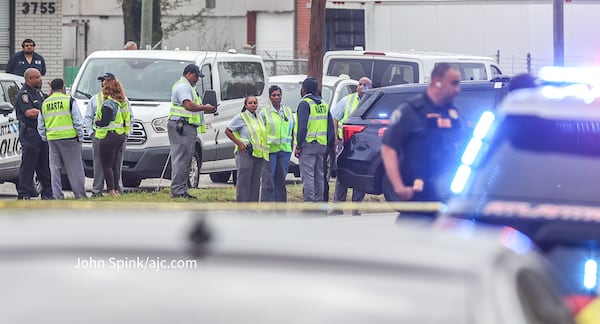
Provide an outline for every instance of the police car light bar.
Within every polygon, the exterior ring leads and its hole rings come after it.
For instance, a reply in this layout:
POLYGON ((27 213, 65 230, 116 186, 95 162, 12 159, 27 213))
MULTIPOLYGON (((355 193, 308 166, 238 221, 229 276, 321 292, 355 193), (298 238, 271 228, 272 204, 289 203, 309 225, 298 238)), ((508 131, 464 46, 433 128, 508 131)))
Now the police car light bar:
POLYGON ((600 85, 600 67, 563 67, 550 66, 541 68, 538 74, 538 79, 543 82, 552 83, 577 83, 595 86, 600 85))
POLYGON ((598 268, 597 261, 593 259, 589 259, 585 262, 584 271, 584 281, 583 283, 585 288, 590 290, 595 288, 597 283, 597 277, 598 273, 597 272, 598 268))

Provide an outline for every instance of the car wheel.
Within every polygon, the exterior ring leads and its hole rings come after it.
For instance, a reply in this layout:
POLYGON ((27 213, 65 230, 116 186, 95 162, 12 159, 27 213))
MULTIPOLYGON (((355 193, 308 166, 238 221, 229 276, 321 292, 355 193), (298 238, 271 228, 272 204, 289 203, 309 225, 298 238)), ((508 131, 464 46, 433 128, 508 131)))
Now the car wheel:
POLYGON ((227 183, 229 180, 231 176, 232 172, 231 171, 227 171, 225 172, 221 172, 211 173, 210 175, 210 179, 215 183, 227 183))
POLYGON ((123 177, 122 179, 124 188, 125 187, 130 187, 135 188, 139 187, 141 183, 141 179, 136 177, 123 177))
POLYGON ((198 152, 195 152, 192 158, 191 166, 189 175, 188 180, 188 184, 189 188, 198 188, 199 184, 199 180, 201 164, 201 160, 199 155, 198 152))
POLYGON ((401 201, 399 196, 398 196, 394 190, 392 185, 387 176, 385 173, 382 177, 382 190, 386 201, 393 202, 397 202, 401 201))

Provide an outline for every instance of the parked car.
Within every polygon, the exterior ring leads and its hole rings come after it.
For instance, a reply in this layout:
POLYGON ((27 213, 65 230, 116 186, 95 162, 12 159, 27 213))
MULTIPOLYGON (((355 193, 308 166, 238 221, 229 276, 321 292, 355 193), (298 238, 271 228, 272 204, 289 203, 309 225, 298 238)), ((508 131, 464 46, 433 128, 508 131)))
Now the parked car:
POLYGON ((365 75, 371 79, 374 87, 381 87, 400 84, 413 83, 429 83, 430 74, 436 64, 441 63, 448 63, 457 68, 461 73, 464 81, 491 80, 501 75, 501 71, 496 61, 489 57, 439 52, 417 51, 403 51, 395 52, 375 51, 353 50, 331 51, 326 52, 323 59, 324 75, 336 76, 344 73, 357 80, 365 75))
MULTIPOLYGON (((409 84, 389 87, 377 88, 366 91, 364 96, 356 110, 343 124, 344 147, 337 160, 337 170, 340 181, 349 187, 356 188, 364 192, 377 195, 383 193, 387 200, 394 200, 393 190, 387 179, 381 156, 381 140, 389 122, 389 116, 402 102, 415 95, 424 92, 427 87, 427 84, 409 84)), ((481 113, 486 110, 493 110, 507 92, 506 82, 466 81, 461 83, 461 91, 454 101, 463 121, 467 128, 472 128, 478 120, 481 113)))
MULTIPOLYGON (((563 274, 568 283, 568 292, 571 296, 581 296, 589 300, 598 295, 600 248, 600 97, 597 84, 572 84, 571 77, 582 71, 575 69, 551 69, 551 75, 554 83, 561 74, 564 78, 560 86, 548 85, 534 89, 522 89, 508 95, 495 112, 485 112, 462 157, 462 162, 451 185, 453 195, 448 202, 447 211, 443 216, 463 218, 486 223, 511 226, 528 235, 545 253, 548 258, 563 274)), ((542 80, 547 73, 542 70, 539 75, 542 80)), ((585 76, 598 70, 583 71, 585 76)), ((596 324, 600 319, 600 312, 596 312, 596 324)), ((598 79, 598 74, 591 76, 598 79)))
POLYGON ((474 323, 573 324, 573 319, 560 297, 546 263, 523 236, 512 229, 481 231, 471 226, 433 229, 410 223, 394 224, 394 217, 374 216, 370 219, 351 217, 328 217, 290 211, 282 218, 265 216, 264 211, 238 210, 217 211, 209 206, 197 214, 170 206, 157 206, 150 208, 111 208, 100 211, 88 211, 85 218, 76 210, 4 209, 0 222, 0 276, 6 278, 0 299, 3 321, 9 323, 81 323, 83 317, 86 323, 265 323, 390 323, 455 324, 474 323))
MULTIPOLYGON (((323 76, 321 94, 324 101, 330 105, 330 108, 347 95, 357 91, 358 81, 351 79, 347 76, 323 76)), ((273 85, 278 85, 282 90, 282 103, 290 108, 295 112, 302 98, 300 94, 302 80, 306 79, 306 75, 280 75, 270 77, 266 89, 273 85)), ((293 173, 296 177, 300 176, 298 160, 292 153, 289 169, 289 173, 293 173)), ((269 102, 267 90, 260 102, 261 107, 269 102)))
MULTIPOLYGON (((88 56, 79 71, 70 90, 80 109, 84 112, 91 96, 99 92, 101 84, 96 78, 107 72, 114 73, 124 87, 125 92, 130 101, 134 117, 131 132, 127 140, 127 148, 124 153, 123 170, 123 185, 127 187, 138 187, 142 179, 151 178, 171 178, 171 164, 167 164, 169 156, 169 142, 167 134, 167 116, 169 112, 172 86, 182 75, 185 65, 192 63, 196 64, 205 76, 196 84, 196 89, 201 96, 205 90, 214 90, 217 96, 218 114, 208 114, 204 117, 207 124, 207 132, 198 135, 195 147, 189 178, 190 187, 198 187, 200 173, 209 173, 212 180, 228 179, 235 168, 234 145, 225 135, 224 131, 227 124, 240 110, 246 95, 261 95, 266 82, 266 71, 261 57, 256 55, 240 54, 234 51, 222 52, 149 50, 139 51, 118 50, 120 51, 97 51, 88 56)), ((91 142, 87 137, 83 147, 83 159, 86 176, 93 177, 93 164, 91 142)))

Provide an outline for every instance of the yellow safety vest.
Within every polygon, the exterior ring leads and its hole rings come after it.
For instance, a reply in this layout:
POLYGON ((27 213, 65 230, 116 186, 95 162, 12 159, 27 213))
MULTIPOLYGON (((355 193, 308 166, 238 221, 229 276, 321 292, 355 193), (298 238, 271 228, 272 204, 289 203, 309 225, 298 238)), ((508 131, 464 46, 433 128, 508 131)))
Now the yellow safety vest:
POLYGON ((342 125, 345 120, 355 111, 358 106, 359 102, 359 98, 357 93, 352 93, 354 94, 349 95, 348 99, 347 99, 343 117, 342 118, 342 119, 338 121, 338 138, 343 138, 343 129, 342 125))
MULTIPOLYGON (((252 144, 252 156, 263 159, 269 162, 269 154, 268 147, 266 141, 266 129, 263 123, 260 122, 250 111, 245 111, 240 114, 242 119, 247 127, 249 131, 250 135, 250 139, 242 138, 241 137, 238 131, 236 131, 233 133, 236 138, 245 144, 252 144)), ((235 146, 234 152, 237 152, 238 148, 239 147, 235 146)))
MULTIPOLYGON (((171 102, 170 111, 168 115, 169 120, 171 116, 177 116, 183 118, 187 118, 188 123, 197 126, 198 133, 206 133, 206 126, 204 118, 204 112, 200 111, 194 112, 187 110, 184 106, 180 105, 176 105, 173 100, 173 96, 171 96, 171 102)), ((195 104, 201 105, 201 98, 198 94, 195 88, 192 87, 188 80, 182 77, 172 86, 172 93, 174 93, 175 88, 178 84, 183 83, 189 87, 193 97, 192 100, 195 104)))
POLYGON ((46 136, 48 140, 55 140, 77 138, 77 131, 75 130, 71 113, 70 96, 59 92, 53 94, 43 101, 41 111, 44 118, 44 122, 46 130, 46 136))
POLYGON ((307 134, 305 140, 307 142, 311 142, 316 140, 319 144, 323 145, 327 145, 327 135, 328 119, 329 107, 327 103, 321 102, 320 104, 316 104, 311 98, 305 97, 307 98, 302 99, 310 105, 310 112, 308 120, 307 129, 307 134))
MULTIPOLYGON (((131 114, 129 106, 126 101, 122 103, 113 99, 109 96, 106 100, 111 100, 115 102, 119 108, 116 115, 114 120, 110 122, 107 126, 101 127, 97 127, 95 134, 95 138, 101 139, 105 138, 109 131, 114 131, 120 135, 125 133, 129 133, 130 128, 131 114)), ((96 120, 102 120, 102 105, 98 105, 96 113, 96 120)))
POLYGON ((286 152, 291 152, 292 150, 291 144, 292 140, 292 134, 293 126, 292 121, 293 117, 291 108, 281 105, 280 109, 283 113, 283 119, 280 115, 271 105, 263 108, 264 123, 266 127, 267 137, 267 142, 269 146, 269 152, 273 153, 281 151, 286 152))

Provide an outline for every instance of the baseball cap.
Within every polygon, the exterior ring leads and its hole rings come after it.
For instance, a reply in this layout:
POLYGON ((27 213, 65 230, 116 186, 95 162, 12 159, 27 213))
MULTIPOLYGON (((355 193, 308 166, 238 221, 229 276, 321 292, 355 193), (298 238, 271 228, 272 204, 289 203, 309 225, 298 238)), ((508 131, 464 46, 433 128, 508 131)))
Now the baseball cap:
POLYGON ((112 80, 116 79, 114 75, 115 74, 110 73, 106 72, 108 73, 105 73, 101 76, 97 78, 100 81, 108 80, 112 80))
POLYGON ((317 94, 318 90, 318 82, 315 78, 309 77, 302 82, 302 86, 306 92, 314 94, 317 94))
POLYGON ((200 78, 204 77, 197 65, 193 64, 188 64, 184 69, 183 73, 184 75, 188 73, 193 73, 197 75, 200 78))

